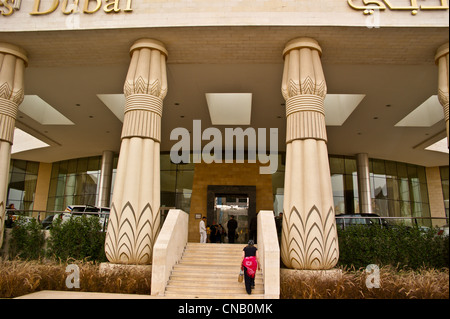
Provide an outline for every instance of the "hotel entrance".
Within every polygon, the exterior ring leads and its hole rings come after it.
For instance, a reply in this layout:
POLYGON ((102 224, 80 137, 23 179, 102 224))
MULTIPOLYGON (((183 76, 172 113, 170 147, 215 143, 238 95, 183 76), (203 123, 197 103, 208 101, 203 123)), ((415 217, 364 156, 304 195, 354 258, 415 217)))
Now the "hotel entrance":
MULTIPOLYGON (((228 235, 227 223, 232 215, 238 224, 236 231, 236 235, 234 243, 238 243, 243 244, 247 243, 252 234, 250 232, 250 226, 252 219, 256 218, 256 186, 247 186, 209 185, 207 193, 207 225, 221 225, 228 235)), ((222 236, 222 242, 229 243, 230 241, 228 236, 222 236)))
POLYGON ((219 195, 215 197, 214 216, 214 220, 218 226, 220 224, 228 236, 222 236, 221 242, 226 243, 230 243, 230 239, 229 237, 230 233, 227 224, 231 217, 237 222, 237 227, 235 233, 234 243, 239 243, 243 244, 248 242, 250 221, 248 217, 249 199, 246 195, 219 195))

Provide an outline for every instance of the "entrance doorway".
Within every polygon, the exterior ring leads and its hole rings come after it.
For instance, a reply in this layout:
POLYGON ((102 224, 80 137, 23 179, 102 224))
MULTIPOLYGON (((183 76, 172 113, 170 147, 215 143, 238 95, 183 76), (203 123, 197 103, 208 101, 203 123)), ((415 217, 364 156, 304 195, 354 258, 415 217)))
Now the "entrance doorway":
MULTIPOLYGON (((252 235, 250 230, 250 226, 252 219, 256 219, 256 186, 239 186, 217 185, 209 185, 207 189, 207 225, 217 224, 221 224, 228 235, 227 223, 232 214, 238 223, 238 226, 236 232, 239 236, 235 239, 235 243, 246 244, 252 235)), ((223 242, 228 243, 230 238, 224 236, 223 242)))
MULTIPOLYGON (((226 223, 230 220, 231 216, 237 221, 238 226, 236 230, 236 234, 235 243, 247 243, 249 238, 249 228, 250 222, 248 218, 249 198, 244 195, 219 195, 221 194, 215 196, 214 219, 219 226, 220 224, 229 236, 229 231, 226 223)), ((222 242, 229 243, 230 241, 229 237, 222 237, 222 242)))

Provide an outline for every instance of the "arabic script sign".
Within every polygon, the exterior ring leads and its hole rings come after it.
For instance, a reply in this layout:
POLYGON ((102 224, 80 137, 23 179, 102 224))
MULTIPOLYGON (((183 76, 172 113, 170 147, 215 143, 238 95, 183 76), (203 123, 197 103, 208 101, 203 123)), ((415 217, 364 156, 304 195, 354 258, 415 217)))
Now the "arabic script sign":
POLYGON ((358 1, 351 0, 347 0, 349 6, 356 10, 361 10, 366 15, 373 14, 375 10, 387 10, 385 9, 394 10, 398 10, 409 11, 410 9, 412 15, 416 15, 419 10, 449 10, 448 0, 428 0, 428 2, 436 2, 436 5, 418 5, 418 0, 410 0, 410 5, 400 5, 392 4, 392 2, 397 2, 398 4, 399 0, 386 0, 378 1, 364 0, 360 0, 361 4, 360 5, 354 4, 358 1))

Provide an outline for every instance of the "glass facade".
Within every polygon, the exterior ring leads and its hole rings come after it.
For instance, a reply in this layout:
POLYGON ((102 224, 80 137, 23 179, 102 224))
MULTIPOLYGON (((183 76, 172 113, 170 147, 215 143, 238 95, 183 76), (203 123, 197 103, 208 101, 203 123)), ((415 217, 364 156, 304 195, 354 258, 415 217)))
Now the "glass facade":
POLYGON ((160 160, 161 198, 161 207, 175 207, 189 213, 190 211, 190 205, 194 174, 194 165, 191 154, 191 159, 189 164, 175 164, 171 162, 169 153, 160 155, 160 160))
MULTIPOLYGON (((372 204, 374 213, 386 217, 430 217, 430 212, 425 167, 403 163, 376 159, 369 159, 369 164, 372 204)), ((101 164, 101 156, 69 160, 53 163, 52 168, 47 210, 52 211, 64 210, 68 205, 77 204, 96 205, 98 195, 101 164)), ((161 207, 174 207, 189 212, 194 178, 194 164, 191 157, 190 164, 175 164, 171 162, 169 153, 160 154, 161 195, 161 207)), ((359 212, 358 183, 356 157, 329 155, 329 160, 335 210, 336 214, 355 214, 359 212)), ((35 162, 19 160, 11 160, 9 179, 7 205, 14 204, 16 209, 27 210, 32 210, 33 206, 39 167, 39 163, 35 162)), ((277 216, 283 209, 285 162, 285 154, 280 152, 278 160, 278 170, 272 175, 272 179, 274 211, 277 216)), ((440 167, 441 182, 447 218, 449 214, 449 166, 440 167)), ((118 156, 114 157, 112 193, 118 156)))
MULTIPOLYGON (((425 167, 403 163, 374 159, 369 159, 369 166, 372 204, 373 212, 384 217, 430 217, 427 185, 425 167)), ((356 214, 360 212, 359 205, 357 165, 355 157, 330 155, 329 159, 331 179, 335 209, 335 214, 356 214)), ((276 212, 282 212, 282 199, 284 191, 284 168, 283 155, 279 155, 279 169, 272 177, 274 200, 274 208, 276 212)), ((447 208, 448 206, 448 183, 447 185, 447 208)), ((405 220, 407 224, 412 220, 405 220)), ((447 184, 448 182, 448 169, 447 171, 447 184)))
POLYGON ((15 209, 24 210, 33 210, 34 198, 37 181, 39 167, 39 163, 30 161, 18 160, 10 160, 9 179, 7 205, 14 204, 15 209))
MULTIPOLYGON (((374 212, 381 216, 402 217, 430 217, 430 212, 426 176, 425 167, 403 163, 373 159, 369 159, 372 196, 372 203, 374 212)), ((431 222, 427 220, 425 224, 431 222)))
MULTIPOLYGON (((62 211, 69 205, 96 205, 97 201, 99 183, 101 167, 101 156, 89 157, 69 160, 53 163, 51 177, 49 195, 47 205, 47 210, 62 211)), ((113 166, 116 167, 117 163, 113 166)))

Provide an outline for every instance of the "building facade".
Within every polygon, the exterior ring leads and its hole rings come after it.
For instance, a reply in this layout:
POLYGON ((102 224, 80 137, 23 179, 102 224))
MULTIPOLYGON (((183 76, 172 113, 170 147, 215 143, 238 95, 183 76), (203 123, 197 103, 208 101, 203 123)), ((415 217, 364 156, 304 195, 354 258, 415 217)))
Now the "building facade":
POLYGON ((189 213, 189 241, 199 241, 198 225, 200 217, 208 216, 208 223, 225 223, 233 213, 241 222, 240 240, 247 240, 252 217, 260 210, 273 210, 276 217, 284 211, 281 255, 285 265, 292 268, 331 269, 338 259, 335 214, 375 213, 387 217, 428 217, 419 221, 427 226, 444 224, 448 213, 448 1, 266 0, 205 1, 161 0, 42 0, 28 1, 4 0, 0 2, 0 190, 1 226, 8 204, 24 210, 45 211, 63 210, 68 204, 86 204, 112 207, 105 248, 110 262, 146 264, 151 262, 152 246, 158 234, 161 207, 177 207, 189 213), (309 254, 304 247, 314 247, 309 254))

